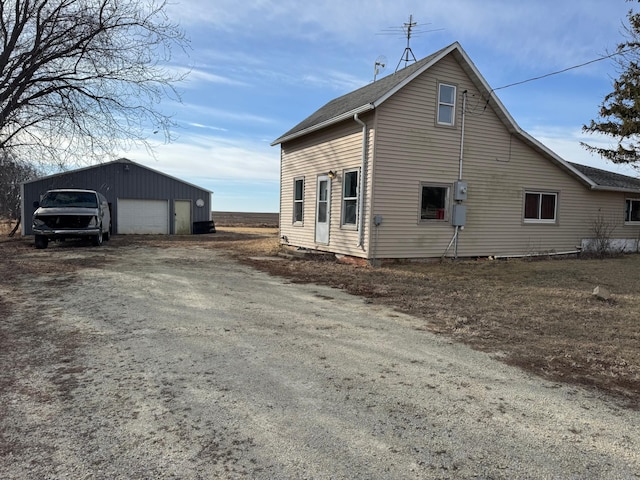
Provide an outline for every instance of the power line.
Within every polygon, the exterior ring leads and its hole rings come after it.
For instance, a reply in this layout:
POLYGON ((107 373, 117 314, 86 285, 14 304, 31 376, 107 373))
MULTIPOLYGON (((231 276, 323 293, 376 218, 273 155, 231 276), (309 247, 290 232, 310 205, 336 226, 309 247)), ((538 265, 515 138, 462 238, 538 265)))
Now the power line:
POLYGON ((503 89, 542 79, 559 74, 564 73, 571 70, 579 68, 604 60, 629 52, 634 49, 629 49, 625 50, 622 50, 611 54, 576 65, 557 71, 546 74, 510 84, 492 89, 492 92, 503 89))

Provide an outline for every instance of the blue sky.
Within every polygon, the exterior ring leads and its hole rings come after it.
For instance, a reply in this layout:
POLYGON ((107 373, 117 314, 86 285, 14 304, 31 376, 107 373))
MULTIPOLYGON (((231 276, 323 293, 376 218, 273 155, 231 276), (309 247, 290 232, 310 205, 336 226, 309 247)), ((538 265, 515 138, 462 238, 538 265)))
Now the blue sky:
MULTIPOLYGON (((411 14, 417 24, 410 48, 418 60, 458 40, 493 89, 593 60, 614 51, 621 37, 627 11, 638 3, 621 0, 539 0, 524 2, 509 0, 421 0, 324 0, 308 2, 297 0, 174 0, 167 9, 172 19, 180 24, 192 42, 187 55, 175 51, 171 68, 191 70, 187 79, 179 85, 183 103, 167 101, 160 107, 178 123, 175 142, 155 144, 155 159, 144 150, 121 152, 125 157, 213 191, 213 211, 277 212, 279 208, 279 147, 270 147, 271 142, 328 101, 373 81, 375 59, 386 56, 387 66, 378 76, 394 73, 407 44, 401 28, 411 14)), ((519 126, 567 160, 636 176, 634 170, 609 163, 585 151, 578 142, 602 143, 604 139, 585 137, 580 128, 594 118, 605 95, 610 92, 618 70, 609 59, 558 75, 496 91, 500 98, 519 126)))

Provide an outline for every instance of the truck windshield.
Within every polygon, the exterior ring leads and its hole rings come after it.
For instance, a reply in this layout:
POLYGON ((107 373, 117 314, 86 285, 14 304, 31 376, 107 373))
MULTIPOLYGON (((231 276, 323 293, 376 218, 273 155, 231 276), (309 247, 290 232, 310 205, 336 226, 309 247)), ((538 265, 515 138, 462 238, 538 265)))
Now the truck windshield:
POLYGON ((40 207, 75 207, 96 208, 98 207, 96 194, 89 192, 65 192, 48 192, 42 199, 40 203, 40 207))

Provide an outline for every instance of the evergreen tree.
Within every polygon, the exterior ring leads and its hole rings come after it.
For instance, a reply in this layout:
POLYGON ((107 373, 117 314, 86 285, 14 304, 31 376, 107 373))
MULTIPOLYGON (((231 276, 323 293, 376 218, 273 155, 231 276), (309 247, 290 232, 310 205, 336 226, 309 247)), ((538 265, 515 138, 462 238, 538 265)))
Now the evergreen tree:
POLYGON ((627 15, 629 24, 625 26, 625 34, 626 40, 618 45, 616 51, 616 60, 620 68, 620 75, 613 85, 613 91, 606 95, 600 107, 598 121, 593 120, 587 125, 583 125, 583 131, 590 133, 600 133, 611 137, 615 140, 615 144, 609 148, 596 147, 583 143, 582 145, 590 151, 616 163, 628 163, 632 164, 640 162, 640 30, 640 13, 635 13, 631 9, 627 15))

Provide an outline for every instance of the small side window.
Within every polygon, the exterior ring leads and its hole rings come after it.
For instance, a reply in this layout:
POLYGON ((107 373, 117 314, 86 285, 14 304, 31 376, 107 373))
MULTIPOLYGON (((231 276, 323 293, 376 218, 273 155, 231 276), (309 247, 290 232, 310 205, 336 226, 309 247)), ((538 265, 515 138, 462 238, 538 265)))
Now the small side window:
POLYGON ((556 223, 557 206, 557 193, 545 192, 532 192, 529 191, 525 192, 524 215, 524 221, 528 223, 556 223))
POLYGON ((626 199, 625 218, 625 222, 640 222, 640 199, 626 199))
POLYGON ((342 217, 342 225, 356 226, 358 211, 358 193, 359 189, 358 182, 358 170, 344 171, 342 217))
POLYGON ((304 178, 296 178, 294 181, 294 194, 293 217, 293 224, 302 224, 303 220, 304 208, 304 178))
POLYGON ((455 123, 455 113, 456 91, 456 86, 445 84, 438 84, 438 101, 437 120, 437 124, 442 125, 453 126, 455 123))

